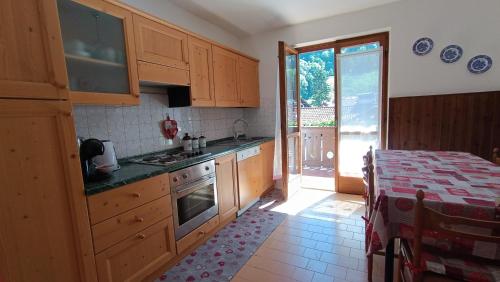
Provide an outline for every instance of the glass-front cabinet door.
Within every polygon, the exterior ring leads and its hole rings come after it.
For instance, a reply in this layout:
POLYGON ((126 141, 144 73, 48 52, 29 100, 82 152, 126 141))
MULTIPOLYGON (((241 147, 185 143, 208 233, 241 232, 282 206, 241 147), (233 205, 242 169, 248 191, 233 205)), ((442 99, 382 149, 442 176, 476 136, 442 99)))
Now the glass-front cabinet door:
POLYGON ((132 13, 120 7, 103 1, 87 0, 57 0, 61 30, 63 41, 69 88, 71 92, 71 98, 74 103, 105 104, 139 104, 139 91, 132 21, 132 13))

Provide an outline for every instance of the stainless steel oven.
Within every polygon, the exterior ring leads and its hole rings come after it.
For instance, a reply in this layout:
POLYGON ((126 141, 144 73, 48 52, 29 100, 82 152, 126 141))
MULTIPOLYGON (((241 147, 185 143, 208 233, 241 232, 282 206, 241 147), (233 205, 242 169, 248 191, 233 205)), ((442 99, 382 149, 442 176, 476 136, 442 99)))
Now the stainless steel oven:
POLYGON ((207 221, 218 214, 218 208, 215 169, 215 161, 212 160, 170 173, 170 180, 174 221, 174 228, 176 240, 181 238, 207 221))

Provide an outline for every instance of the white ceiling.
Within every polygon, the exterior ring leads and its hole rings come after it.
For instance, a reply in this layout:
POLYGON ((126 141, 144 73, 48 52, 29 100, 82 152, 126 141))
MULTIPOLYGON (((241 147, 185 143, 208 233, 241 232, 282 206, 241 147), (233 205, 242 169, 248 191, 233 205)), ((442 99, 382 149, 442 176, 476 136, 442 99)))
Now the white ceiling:
POLYGON ((400 0, 167 0, 172 3, 240 37, 242 37, 278 28, 306 22, 341 14, 360 10, 400 0))

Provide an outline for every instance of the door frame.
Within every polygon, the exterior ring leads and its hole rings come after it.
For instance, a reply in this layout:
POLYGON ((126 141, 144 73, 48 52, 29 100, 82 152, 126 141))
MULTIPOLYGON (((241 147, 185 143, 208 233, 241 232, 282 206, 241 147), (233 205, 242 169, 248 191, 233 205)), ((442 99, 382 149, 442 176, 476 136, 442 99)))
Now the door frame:
POLYGON ((288 199, 288 147, 288 138, 293 137, 298 139, 299 144, 298 148, 299 174, 302 174, 302 153, 300 111, 300 88, 299 65, 299 58, 298 60, 299 53, 296 49, 289 47, 284 41, 279 41, 278 44, 279 71, 280 107, 281 142, 282 172, 282 194, 285 201, 288 199), (287 54, 294 54, 296 57, 296 78, 297 105, 298 103, 297 116, 298 132, 288 134, 287 127, 287 94, 286 87, 281 87, 281 85, 287 86, 286 85, 286 63, 285 59, 287 54))
MULTIPOLYGON (((388 62, 389 56, 389 32, 378 33, 372 34, 349 38, 336 40, 328 42, 294 48, 298 53, 298 54, 329 49, 333 48, 334 52, 335 68, 334 67, 335 87, 335 120, 336 124, 335 143, 335 167, 334 171, 335 183, 335 192, 339 192, 339 178, 340 178, 338 169, 339 165, 338 160, 339 143, 338 140, 339 132, 338 119, 339 109, 338 105, 339 97, 339 83, 337 83, 337 67, 336 57, 340 52, 341 48, 346 47, 360 45, 379 41, 383 51, 382 72, 381 114, 381 124, 380 133, 381 131, 380 149, 387 149, 388 106, 388 70, 389 66, 388 62)), ((362 180, 350 176, 349 182, 356 186, 362 187, 362 180)), ((354 189, 341 192, 357 194, 362 193, 362 190, 358 189, 354 189)), ((300 97, 300 83, 298 86, 299 99, 300 97)))

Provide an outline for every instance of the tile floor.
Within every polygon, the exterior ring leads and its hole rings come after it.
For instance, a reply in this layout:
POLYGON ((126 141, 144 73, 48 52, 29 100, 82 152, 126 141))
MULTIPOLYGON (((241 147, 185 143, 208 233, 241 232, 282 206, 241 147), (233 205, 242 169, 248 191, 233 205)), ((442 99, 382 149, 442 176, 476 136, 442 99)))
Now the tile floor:
MULTIPOLYGON (((364 202, 361 196, 343 194, 307 189, 301 189, 287 202, 273 209, 275 211, 286 213, 287 217, 281 225, 275 230, 237 274, 232 281, 240 282, 257 281, 261 282, 268 281, 367 281, 366 270, 366 261, 364 253, 364 223, 360 217, 364 212, 364 202)), ((374 274, 374 281, 382 281, 383 267, 383 258, 375 255, 374 274)))

